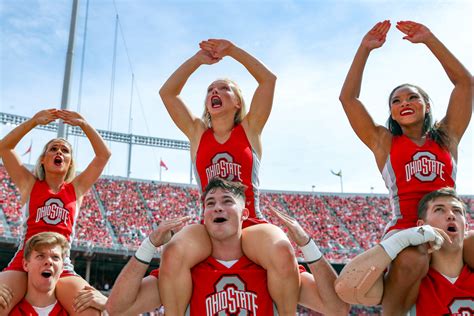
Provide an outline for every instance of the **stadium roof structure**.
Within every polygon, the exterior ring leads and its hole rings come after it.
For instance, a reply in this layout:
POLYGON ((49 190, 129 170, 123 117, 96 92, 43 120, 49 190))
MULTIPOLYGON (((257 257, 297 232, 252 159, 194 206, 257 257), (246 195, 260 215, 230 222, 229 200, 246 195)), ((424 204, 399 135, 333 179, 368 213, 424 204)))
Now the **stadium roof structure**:
MULTIPOLYGON (((109 141, 125 143, 135 145, 139 145, 172 149, 184 150, 189 151, 190 149, 190 143, 186 141, 169 139, 154 137, 130 134, 102 130, 98 130, 99 133, 105 140, 109 141)), ((22 116, 0 112, 0 123, 18 125, 29 119, 29 117, 22 116)), ((53 122, 47 125, 40 125, 35 128, 53 132, 58 132, 58 123, 53 122)), ((79 127, 69 127, 68 134, 75 136, 80 136, 85 137, 85 135, 79 127)))

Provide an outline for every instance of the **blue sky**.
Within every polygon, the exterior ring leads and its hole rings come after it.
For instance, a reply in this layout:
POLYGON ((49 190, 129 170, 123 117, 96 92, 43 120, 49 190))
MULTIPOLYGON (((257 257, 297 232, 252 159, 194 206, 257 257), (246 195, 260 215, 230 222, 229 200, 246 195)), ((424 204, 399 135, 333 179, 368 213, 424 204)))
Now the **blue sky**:
MULTIPOLYGON (((112 130, 127 133, 129 128, 131 76, 133 70, 136 82, 132 104, 132 132, 137 134, 185 140, 185 136, 172 123, 158 95, 158 90, 170 74, 184 61, 197 51, 199 41, 209 38, 227 38, 264 62, 278 77, 273 111, 263 133, 263 156, 260 175, 262 188, 309 191, 336 192, 340 191, 339 179, 330 173, 330 169, 343 171, 344 192, 351 192, 387 192, 371 153, 352 131, 338 100, 338 95, 349 66, 362 37, 378 20, 390 19, 394 25, 397 20, 415 20, 428 26, 463 63, 473 73, 473 5, 471 0, 361 1, 326 0, 316 1, 200 1, 90 0, 88 25, 81 100, 81 112, 96 128, 106 129, 112 111, 112 130), (116 12, 119 16, 122 32, 118 38, 113 110, 110 111, 113 38, 116 12)), ((0 108, 2 112, 31 116, 41 109, 60 105, 71 5, 70 0, 0 0, 1 54, 0 108)), ((416 83, 426 89, 433 100, 434 117, 439 120, 444 115, 452 86, 439 64, 424 46, 402 41, 402 34, 392 27, 384 47, 374 52, 367 63, 361 97, 376 122, 383 124, 388 114, 386 98, 393 87, 404 82, 416 83)), ((158 180, 159 174, 160 156, 170 169, 162 172, 162 181, 189 183, 189 152, 135 146, 132 155, 132 177, 158 180)), ((182 96, 194 113, 201 114, 206 87, 216 78, 229 77, 240 83, 248 103, 257 84, 244 68, 233 60, 228 58, 216 65, 202 67, 189 79, 182 96)), ((474 194, 473 141, 472 122, 459 147, 458 190, 464 194, 474 194)), ((81 0, 77 28, 73 79, 70 98, 70 107, 77 110, 81 52, 83 47, 86 0, 81 0)), ((34 161, 45 141, 55 135, 34 130, 17 147, 21 153, 33 142, 32 157, 24 156, 25 162, 34 161)), ((105 173, 126 176, 126 145, 112 143, 113 156, 105 173)), ((87 164, 92 154, 89 145, 82 138, 76 144, 80 170, 87 164)), ((0 126, 0 137, 9 132, 12 126, 0 126)))

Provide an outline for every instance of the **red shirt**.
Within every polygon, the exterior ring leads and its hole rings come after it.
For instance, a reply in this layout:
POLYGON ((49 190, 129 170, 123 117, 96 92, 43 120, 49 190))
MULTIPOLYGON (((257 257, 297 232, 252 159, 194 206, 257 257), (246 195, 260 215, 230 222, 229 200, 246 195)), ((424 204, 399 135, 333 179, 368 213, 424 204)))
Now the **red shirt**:
POLYGON ((276 310, 267 288, 267 276, 266 270, 252 262, 247 257, 242 256, 232 267, 228 268, 211 257, 200 263, 192 269, 193 291, 189 309, 190 316, 250 315, 263 315, 268 316, 273 315, 277 315, 276 310))
MULTIPOLYGON (((13 308, 14 309, 10 312, 9 316, 38 316, 38 314, 30 303, 24 298, 13 308)), ((67 316, 68 314, 61 304, 57 301, 55 305, 49 314, 49 316, 67 316)))
POLYGON ((436 270, 430 267, 428 274, 421 282, 416 307, 412 308, 410 315, 425 316, 439 316, 443 315, 456 316, 469 316, 474 315, 474 275, 467 265, 465 265, 456 281, 452 283, 436 270))
POLYGON ((404 229, 416 226, 417 218, 417 206, 422 197, 428 193, 443 187, 454 187, 456 174, 456 164, 450 153, 428 137, 422 146, 417 145, 405 135, 393 136, 390 153, 382 172, 382 176, 389 191, 392 214, 392 219, 387 225, 385 232, 395 229, 404 229))
MULTIPOLYGON (((71 242, 75 233, 74 229, 79 207, 78 206, 74 186, 70 183, 64 183, 61 187, 59 192, 55 193, 51 190, 46 182, 37 180, 33 187, 28 201, 23 207, 23 219, 24 227, 19 249, 10 263, 5 270, 13 270, 24 271, 22 266, 23 252, 23 248, 26 241, 34 235, 41 232, 50 231, 59 233, 66 237, 69 242, 71 242)), ((68 265, 66 265, 64 270, 68 270, 68 265)))
POLYGON ((203 191, 211 179, 217 176, 230 181, 239 181, 248 187, 245 192, 246 198, 246 207, 249 209, 251 218, 263 218, 259 208, 259 181, 258 176, 260 161, 256 153, 252 148, 243 128, 241 124, 237 124, 232 130, 228 140, 221 145, 215 138, 212 129, 206 130, 202 136, 196 153, 195 168, 196 178, 199 188, 203 191))

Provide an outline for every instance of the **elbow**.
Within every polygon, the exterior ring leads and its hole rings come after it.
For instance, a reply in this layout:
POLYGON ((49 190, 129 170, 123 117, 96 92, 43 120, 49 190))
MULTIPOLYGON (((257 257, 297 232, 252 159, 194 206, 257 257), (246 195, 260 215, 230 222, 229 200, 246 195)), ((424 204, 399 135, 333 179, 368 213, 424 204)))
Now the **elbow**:
POLYGON ((343 107, 345 107, 345 105, 349 103, 350 97, 346 94, 341 92, 341 94, 339 96, 339 100, 343 107))
POLYGON ((277 76, 274 73, 270 72, 269 71, 268 81, 273 82, 271 83, 275 84, 277 80, 277 76))
POLYGON ((114 295, 111 295, 108 299, 106 304, 105 306, 105 310, 110 316, 114 316, 129 315, 131 311, 127 309, 120 301, 121 301, 119 297, 114 297, 114 295))
POLYGON ((122 311, 116 307, 118 307, 118 304, 115 303, 115 299, 111 296, 110 296, 107 301, 105 308, 106 312, 111 316, 116 315, 120 315, 122 311))

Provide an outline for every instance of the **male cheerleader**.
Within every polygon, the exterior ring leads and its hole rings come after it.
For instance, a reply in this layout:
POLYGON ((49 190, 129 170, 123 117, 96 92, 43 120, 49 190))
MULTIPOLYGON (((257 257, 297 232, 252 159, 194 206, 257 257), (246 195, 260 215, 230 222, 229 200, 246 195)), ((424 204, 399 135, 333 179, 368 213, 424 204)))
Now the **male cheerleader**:
POLYGON ((463 243, 468 227, 466 221, 466 206, 452 188, 443 188, 426 194, 419 203, 418 214, 418 227, 411 228, 395 234, 386 239, 365 253, 352 260, 343 270, 336 283, 336 291, 343 300, 352 303, 358 303, 357 298, 362 296, 373 298, 375 303, 382 295, 382 288, 378 282, 383 272, 405 247, 420 245, 426 243, 431 256, 430 266, 426 276, 419 284, 419 289, 417 301, 410 311, 410 315, 474 315, 474 274, 463 261, 463 243), (371 255, 373 261, 368 260, 367 253, 371 255))
MULTIPOLYGON (((14 316, 59 316, 68 315, 67 311, 63 308, 57 300, 55 294, 56 285, 63 271, 64 263, 64 259, 69 252, 70 246, 67 240, 63 235, 53 232, 42 232, 33 236, 26 242, 24 250, 23 266, 27 274, 28 280, 27 291, 25 296, 12 310, 9 315, 14 316)), ((74 308, 78 313, 90 307, 92 307, 100 311, 104 310, 107 298, 94 288, 90 287, 85 287, 78 295, 75 299, 74 308)), ((13 294, 8 287, 2 285, 0 288, 0 306, 7 307, 13 294)))
MULTIPOLYGON (((266 271, 244 256, 241 248, 242 222, 248 217, 248 211, 245 207, 245 185, 215 178, 208 185, 204 193, 204 224, 209 234, 212 244, 212 256, 192 268, 193 293, 186 315, 218 315, 222 314, 269 315, 278 315, 267 288, 266 271)), ((161 305, 155 278, 150 276, 142 280, 157 247, 166 243, 171 237, 171 231, 179 229, 190 219, 186 217, 177 219, 163 221, 153 233, 145 240, 118 277, 113 288, 107 304, 107 311, 112 315, 134 315, 155 309, 161 305)), ((290 236, 296 236, 295 242, 302 244, 307 243, 303 248, 306 260, 310 262, 310 269, 319 276, 316 284, 312 275, 306 272, 302 273, 302 289, 300 293, 300 303, 311 308, 327 314, 336 315, 347 315, 349 307, 338 298, 332 285, 337 275, 324 258, 315 244, 295 221, 280 215, 290 231, 290 236)))
POLYGON ((33 315, 41 316, 46 315, 53 315, 57 316, 68 315, 66 311, 58 302, 55 295, 55 290, 56 284, 63 270, 63 259, 66 257, 69 250, 69 244, 65 237, 60 234, 53 232, 42 232, 31 237, 25 244, 24 253, 23 266, 28 275, 28 283, 27 292, 24 298, 13 309, 9 314, 14 316, 33 315))

